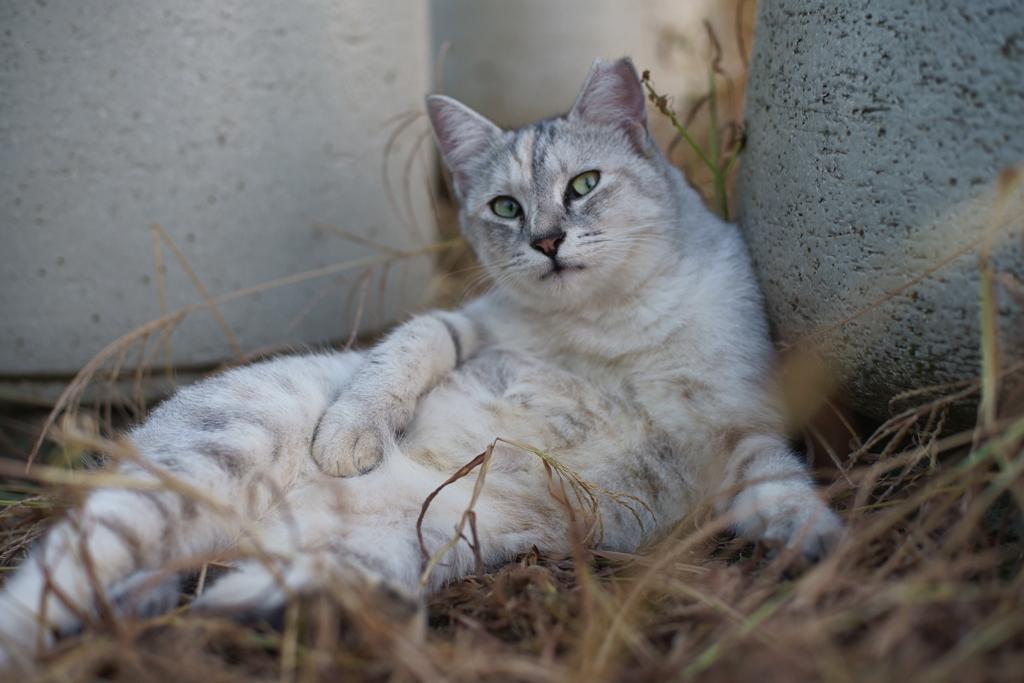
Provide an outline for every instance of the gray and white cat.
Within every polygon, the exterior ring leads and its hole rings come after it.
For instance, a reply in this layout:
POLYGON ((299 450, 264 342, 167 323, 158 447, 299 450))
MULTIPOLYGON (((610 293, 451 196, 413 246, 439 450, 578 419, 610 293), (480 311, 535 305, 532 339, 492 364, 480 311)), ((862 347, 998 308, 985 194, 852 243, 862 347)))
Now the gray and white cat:
MULTIPOLYGON (((735 516, 738 533, 795 544, 811 559, 821 555, 842 528, 836 516, 818 499, 802 462, 787 447, 769 389, 774 359, 755 278, 738 229, 715 218, 657 147, 647 124, 644 93, 629 59, 595 65, 570 113, 507 132, 450 98, 432 95, 426 102, 440 149, 452 173, 463 231, 496 284, 492 291, 455 312, 434 311, 412 318, 370 351, 284 357, 227 372, 179 391, 129 435, 145 462, 122 464, 120 472, 153 482, 165 471, 202 492, 202 500, 181 490, 97 490, 33 550, 0 594, 0 640, 5 659, 32 652, 155 567, 258 546, 260 559, 250 559, 203 593, 195 607, 235 613, 276 609, 290 591, 310 590, 340 577, 375 577, 414 592, 427 562, 417 539, 416 520, 427 496, 499 436, 531 445, 607 491, 635 497, 634 513, 600 494, 600 547, 628 551, 673 527, 702 501, 719 494, 719 510, 735 516)), ((474 512, 483 562, 497 566, 535 545, 543 551, 566 552, 572 539, 570 514, 554 494, 543 460, 528 451, 499 442, 474 512)), ((422 520, 426 550, 432 555, 448 542, 471 498, 476 472, 443 489, 422 520)), ((476 558, 467 543, 458 543, 433 570, 427 590, 472 572, 476 558)))

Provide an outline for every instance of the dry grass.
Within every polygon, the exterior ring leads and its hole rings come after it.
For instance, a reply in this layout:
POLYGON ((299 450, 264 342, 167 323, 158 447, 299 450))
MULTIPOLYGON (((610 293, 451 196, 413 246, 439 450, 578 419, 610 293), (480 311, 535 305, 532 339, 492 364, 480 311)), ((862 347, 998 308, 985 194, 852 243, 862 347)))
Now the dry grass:
MULTIPOLYGON (((812 368, 793 355, 783 379, 798 425, 806 426, 829 468, 819 472, 827 495, 844 518, 849 534, 827 559, 811 568, 784 552, 769 562, 768 549, 732 538, 702 510, 657 546, 635 555, 595 551, 582 539, 567 557, 528 552, 506 567, 480 567, 477 575, 446 588, 418 609, 360 584, 341 583, 322 593, 294 598, 277 624, 244 624, 188 611, 188 601, 218 566, 209 564, 183 594, 181 610, 149 620, 97 620, 47 654, 34 680, 76 683, 88 681, 682 681, 867 681, 920 682, 1019 681, 1024 675, 1024 406, 1020 396, 999 397, 998 384, 1011 369, 1000 367, 996 327, 990 315, 983 329, 984 374, 976 380, 905 398, 927 401, 898 413, 871 433, 861 433, 841 408, 807 392, 820 384, 812 368), (972 395, 982 397, 980 426, 970 432, 946 433, 944 417, 951 403, 972 395), (817 413, 832 417, 839 430, 824 435, 823 421, 806 424, 805 417, 817 413)), ((143 385, 161 358, 165 338, 189 311, 171 313, 110 345, 65 393, 50 418, 38 409, 9 401, 0 419, 0 448, 7 457, 0 469, 0 572, 12 568, 54 515, 79 500, 98 475, 81 473, 91 451, 118 450, 103 440, 147 412, 143 385), (44 433, 39 460, 47 465, 25 474, 23 464, 44 433), (81 398, 91 386, 93 411, 83 410, 81 398)), ((374 269, 436 249, 445 253, 450 270, 460 257, 455 242, 410 252, 389 252, 330 270, 355 272, 369 283, 374 269)), ((983 311, 995 286, 1020 286, 1011 275, 990 272, 982 251, 983 311)), ((707 150, 710 99, 690 118, 697 144, 707 150)), ((722 182, 709 170, 701 182, 713 204, 722 182)), ((353 305, 359 313, 373 305, 366 285, 353 305)), ((587 490, 569 484, 584 515, 587 490)), ((712 164, 722 171, 730 160, 719 153, 712 164)), ((207 296, 206 306, 227 301, 207 296)))
MULTIPOLYGON (((739 680, 934 681, 1019 680, 1024 660, 1024 565, 1021 512, 1024 493, 1024 418, 1002 414, 989 430, 944 436, 940 430, 944 398, 894 417, 844 461, 827 492, 843 515, 850 534, 830 557, 812 568, 785 554, 768 563, 764 547, 753 548, 724 534, 720 524, 694 519, 661 545, 637 556, 593 551, 579 545, 571 556, 549 556, 533 551, 502 568, 490 568, 433 596, 422 614, 384 595, 346 584, 294 601, 278 626, 243 625, 186 611, 151 620, 95 623, 48 655, 39 680, 467 680, 739 680)), ((10 564, 60 504, 75 500, 85 475, 78 475, 41 497, 27 487, 7 493, 26 497, 3 512, 4 564, 10 564)), ((58 479, 49 469, 39 470, 38 479, 58 479)))

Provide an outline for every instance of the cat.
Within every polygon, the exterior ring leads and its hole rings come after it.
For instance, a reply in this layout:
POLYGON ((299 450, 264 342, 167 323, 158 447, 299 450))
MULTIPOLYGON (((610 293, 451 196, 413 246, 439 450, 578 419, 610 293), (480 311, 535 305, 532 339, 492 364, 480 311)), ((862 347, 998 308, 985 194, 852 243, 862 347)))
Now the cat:
MULTIPOLYGON (((716 218, 658 148, 647 121, 643 88, 629 58, 594 65, 571 112, 508 132, 448 96, 430 95, 427 108, 437 143, 451 174, 463 232, 494 282, 494 289, 455 312, 433 311, 411 318, 369 351, 328 352, 279 358, 229 371, 178 391, 127 436, 141 458, 120 463, 119 473, 154 483, 169 475, 184 486, 97 489, 33 549, 0 594, 0 644, 5 661, 34 654, 100 604, 110 604, 162 565, 247 548, 259 553, 203 592, 192 608, 253 615, 280 609, 290 591, 308 591, 340 577, 366 577, 414 594, 431 555, 448 543, 472 496, 478 469, 441 490, 422 519, 422 550, 415 525, 425 498, 499 437, 531 446, 599 488, 597 513, 570 514, 567 504, 580 503, 535 452, 497 441, 475 511, 480 560, 498 566, 534 546, 542 551, 567 552, 580 524, 589 524, 601 548, 629 551, 661 537, 703 501, 714 498, 739 535, 789 544, 813 561, 843 533, 838 517, 818 498, 803 462, 789 449, 771 390, 773 351, 756 279, 737 228, 716 218)), ((477 558, 470 544, 459 542, 435 565, 424 586, 428 592, 472 572, 477 558)))

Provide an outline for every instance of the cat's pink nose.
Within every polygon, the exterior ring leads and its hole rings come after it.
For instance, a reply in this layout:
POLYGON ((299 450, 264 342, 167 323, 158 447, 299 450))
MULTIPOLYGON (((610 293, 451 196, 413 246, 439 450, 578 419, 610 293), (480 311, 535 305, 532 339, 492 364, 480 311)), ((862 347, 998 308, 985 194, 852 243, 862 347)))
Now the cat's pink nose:
POLYGON ((531 247, 539 251, 551 258, 555 258, 560 244, 564 241, 565 235, 564 231, 559 230, 536 239, 531 242, 531 247))

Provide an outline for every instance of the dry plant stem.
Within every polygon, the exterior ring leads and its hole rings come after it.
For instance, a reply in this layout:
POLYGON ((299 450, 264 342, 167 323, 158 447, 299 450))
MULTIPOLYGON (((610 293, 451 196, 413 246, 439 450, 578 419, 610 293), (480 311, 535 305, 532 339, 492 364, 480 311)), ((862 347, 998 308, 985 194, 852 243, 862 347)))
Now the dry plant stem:
MULTIPOLYGON (((903 391, 895 396, 889 401, 888 406, 891 413, 895 405, 902 400, 932 393, 939 394, 956 389, 969 388, 973 391, 980 387, 980 382, 976 379, 968 379, 950 383, 903 391)), ((916 410, 915 407, 910 410, 916 410)))
POLYGON ((433 569, 448 551, 452 549, 462 538, 463 531, 470 515, 482 489, 493 450, 496 442, 492 442, 485 451, 466 464, 430 494, 424 502, 416 523, 416 530, 421 552, 428 561, 419 583, 419 590, 423 590, 433 569), (431 502, 445 487, 466 476, 474 469, 482 464, 481 471, 475 483, 471 499, 466 511, 462 515, 453 538, 432 556, 427 551, 422 532, 422 523, 431 502))
POLYGON ((300 601, 292 600, 285 607, 285 626, 281 641, 281 672, 280 679, 281 683, 289 683, 295 680, 298 661, 298 639, 300 608, 300 601))
POLYGON ((445 40, 439 47, 436 61, 435 72, 435 89, 438 94, 444 94, 443 68, 447 54, 451 49, 453 43, 449 40, 445 40))
MULTIPOLYGON (((545 453, 526 444, 498 437, 497 441, 503 442, 534 454, 541 458, 550 475, 552 470, 558 474, 561 482, 568 481, 580 505, 587 505, 596 516, 598 525, 600 525, 600 516, 598 500, 594 492, 601 493, 631 512, 641 530, 641 546, 647 538, 643 521, 636 509, 624 499, 631 500, 643 507, 657 526, 657 518, 646 502, 636 496, 611 492, 584 479, 576 472, 545 453)), ((570 504, 569 509, 571 514, 573 509, 570 504)), ((567 500, 563 503, 568 504, 567 500)))
MULTIPOLYGON (((425 112, 417 112, 409 111, 392 117, 383 122, 382 128, 397 124, 396 128, 389 137, 382 152, 381 169, 381 178, 389 205, 396 215, 402 220, 406 220, 394 191, 391 181, 389 165, 393 150, 398 141, 406 129, 423 116, 425 112)), ((410 227, 407 223, 406 227, 410 227)))
POLYGON ((244 355, 244 351, 213 298, 183 254, 163 228, 157 223, 153 223, 153 229, 167 245, 188 275, 224 331, 235 354, 240 357, 244 355))
POLYGON ((197 598, 201 596, 205 587, 208 569, 210 562, 203 562, 198 579, 196 589, 194 595, 197 598))
POLYGON ((399 250, 328 224, 320 221, 313 221, 312 224, 316 229, 321 231, 334 234, 347 240, 361 245, 369 247, 379 252, 389 253, 393 255, 401 255, 401 251, 399 250))
MULTIPOLYGON (((147 410, 146 403, 147 403, 142 381, 150 376, 150 371, 145 361, 145 348, 148 341, 148 336, 143 336, 137 345, 138 353, 133 380, 134 394, 134 401, 136 412, 133 417, 137 420, 142 419, 145 415, 147 410)), ((174 385, 169 382, 169 387, 174 385)))
POLYGON ((831 399, 825 397, 824 403, 842 423, 849 433, 851 438, 859 449, 861 442, 860 436, 853 426, 847 419, 842 412, 831 399))
POLYGON ((372 271, 368 269, 360 277, 360 284, 357 308, 353 322, 351 333, 343 348, 347 350, 351 349, 356 339, 362 318, 363 308, 370 278, 372 271))
POLYGON ((107 600, 101 597, 105 595, 105 587, 99 579, 96 572, 94 558, 88 549, 88 538, 81 527, 78 520, 74 520, 73 523, 79 535, 78 554, 81 559, 93 595, 100 599, 94 600, 99 620, 116 634, 120 631, 120 626, 114 615, 112 607, 107 600))
POLYGON ((387 317, 386 312, 386 303, 385 298, 387 283, 389 277, 391 264, 385 263, 379 269, 377 296, 377 305, 374 309, 374 330, 378 332, 384 324, 387 317))
POLYGON ((295 330, 324 299, 331 294, 350 284, 353 280, 349 278, 338 278, 335 282, 319 291, 290 322, 283 332, 283 336, 286 338, 292 334, 295 330))
MULTIPOLYGON (((396 121, 400 122, 389 138, 382 152, 381 174, 386 196, 392 209, 412 235, 421 240, 422 232, 415 217, 415 212, 408 201, 402 202, 405 206, 404 212, 395 194, 390 175, 390 160, 395 146, 402 135, 410 126, 419 121, 427 114, 423 111, 415 111, 406 113, 385 122, 385 127, 396 121)), ((410 154, 410 157, 414 156, 419 145, 417 143, 410 154)), ((408 200, 409 196, 407 190, 402 196, 408 200)))
POLYGON ((981 399, 978 410, 978 430, 985 429, 995 422, 996 418, 999 385, 997 369, 999 364, 998 334, 996 328, 995 293, 991 267, 988 251, 983 244, 979 257, 980 320, 982 377, 981 390, 981 399))
MULTIPOLYGON (((668 105, 668 96, 659 95, 654 88, 648 70, 643 73, 642 83, 648 92, 648 96, 661 113, 669 119, 681 137, 686 140, 712 174, 715 196, 714 202, 724 220, 729 221, 729 206, 727 188, 727 180, 732 171, 744 144, 742 133, 727 145, 728 151, 723 155, 719 128, 718 111, 718 99, 716 76, 721 76, 726 79, 730 92, 734 90, 735 86, 732 80, 720 65, 722 53, 717 37, 709 23, 705 20, 705 25, 713 51, 713 56, 709 76, 709 91, 707 95, 699 99, 692 108, 685 124, 680 122, 673 110, 668 105), (687 127, 697 111, 706 102, 709 106, 710 125, 709 130, 709 154, 704 152, 689 133, 687 127)), ((736 124, 730 124, 734 129, 736 124)))
MULTIPOLYGON (((734 81, 721 65, 723 54, 719 41, 709 21, 705 19, 704 24, 712 50, 713 57, 709 74, 709 105, 710 125, 709 134, 711 151, 710 158, 716 160, 715 177, 716 204, 720 205, 723 219, 729 221, 729 201, 726 183, 744 145, 744 139, 738 124, 729 122, 725 127, 731 129, 730 142, 722 145, 718 109, 719 103, 716 76, 722 77, 726 82, 729 94, 728 100, 738 105, 740 100, 734 96, 736 87, 734 81), (722 147, 729 149, 728 157, 722 157, 722 147)), ((735 121, 742 121, 742 112, 736 111, 733 116, 735 121)), ((742 37, 737 34, 737 43, 742 45, 742 37)))
MULTIPOLYGON (((417 218, 417 212, 412 202, 412 194, 411 183, 413 166, 425 148, 425 142, 433 139, 431 131, 423 131, 417 137, 410 152, 407 156, 402 175, 402 186, 405 208, 411 224, 422 237, 425 233, 417 218)), ((428 195, 432 195, 431 188, 428 183, 426 190, 428 195)), ((424 178, 429 178, 429 174, 425 174, 424 178)))
POLYGON ((843 466, 838 455, 821 432, 817 428, 810 424, 805 427, 812 436, 820 442, 833 462, 843 478, 852 486, 853 484, 843 466))
MULTIPOLYGON (((718 99, 716 89, 716 80, 713 66, 709 76, 709 114, 710 118, 709 141, 709 156, 716 161, 716 172, 717 170, 717 162, 720 158, 718 122, 718 109, 717 105, 718 99)), ((715 181, 716 205, 721 207, 722 215, 725 220, 729 220, 728 215, 728 202, 725 187, 725 181, 719 172, 714 174, 715 181)), ((710 25, 706 25, 710 33, 710 25)))
POLYGON ((110 488, 144 491, 163 490, 163 485, 159 482, 139 479, 134 477, 98 472, 87 472, 70 470, 66 468, 41 465, 34 465, 26 470, 24 462, 7 459, 0 459, 0 475, 5 476, 31 479, 52 486, 73 486, 85 489, 110 488))
MULTIPOLYGON (((978 391, 981 383, 976 380, 972 380, 964 383, 968 386, 960 391, 941 398, 929 405, 912 407, 893 417, 887 421, 853 453, 848 457, 848 461, 854 462, 866 455, 870 449, 884 440, 889 439, 891 443, 883 451, 880 457, 884 458, 897 446, 896 440, 901 434, 905 434, 932 405, 944 406, 966 397, 978 391)), ((949 443, 944 440, 939 442, 943 450, 963 445, 962 441, 963 435, 955 435, 949 443)), ((905 397, 931 391, 931 388, 912 392, 906 392, 905 397)))
POLYGON ((431 162, 435 159, 430 155, 431 145, 419 145, 416 156, 419 161, 420 165, 421 178, 424 184, 424 189, 430 202, 431 214, 434 220, 434 226, 435 230, 439 231, 442 217, 442 208, 439 203, 439 199, 434 181, 431 162))
POLYGON ((740 57, 740 60, 744 70, 744 80, 745 80, 749 62, 748 51, 745 40, 744 19, 748 3, 747 0, 739 0, 736 5, 734 17, 734 33, 740 57))
MULTIPOLYGON (((161 318, 166 317, 168 313, 167 309, 166 292, 164 274, 164 267, 162 259, 162 254, 160 246, 160 237, 157 228, 157 224, 153 223, 152 236, 154 252, 154 259, 157 281, 161 318)), ((173 359, 168 338, 164 344, 166 364, 166 377, 170 385, 174 387, 173 359)))
MULTIPOLYGON (((695 151, 705 165, 711 172, 714 179, 716 196, 716 203, 719 204, 723 219, 728 220, 728 208, 727 201, 723 201, 724 191, 724 178, 717 164, 710 159, 687 131, 674 112, 668 105, 668 97, 663 95, 658 95, 649 79, 649 72, 645 71, 643 75, 643 83, 649 94, 649 98, 663 115, 667 116, 680 134, 695 151)), ((717 122, 712 123, 712 137, 717 136, 717 132, 713 132, 717 122)), ((713 95, 708 99, 714 99, 713 95)))
POLYGON ((1019 304, 1024 305, 1024 283, 1014 274, 1010 272, 1004 271, 995 274, 994 279, 1007 291, 1016 299, 1019 304))
POLYGON ((979 255, 980 314, 982 369, 982 396, 979 408, 979 422, 981 427, 986 427, 995 422, 999 387, 998 369, 1001 365, 998 344, 998 333, 996 326, 995 295, 991 262, 994 238, 999 231, 1012 196, 1021 184, 1022 174, 1019 168, 1010 168, 1003 171, 1000 175, 997 194, 996 205, 990 215, 989 225, 984 234, 979 255))
POLYGON ((116 383, 127 359, 128 354, 132 349, 126 346, 114 361, 113 367, 106 377, 106 381, 99 384, 96 403, 104 407, 104 420, 108 425, 112 423, 112 403, 113 395, 110 400, 104 400, 106 394, 117 394, 116 383))

